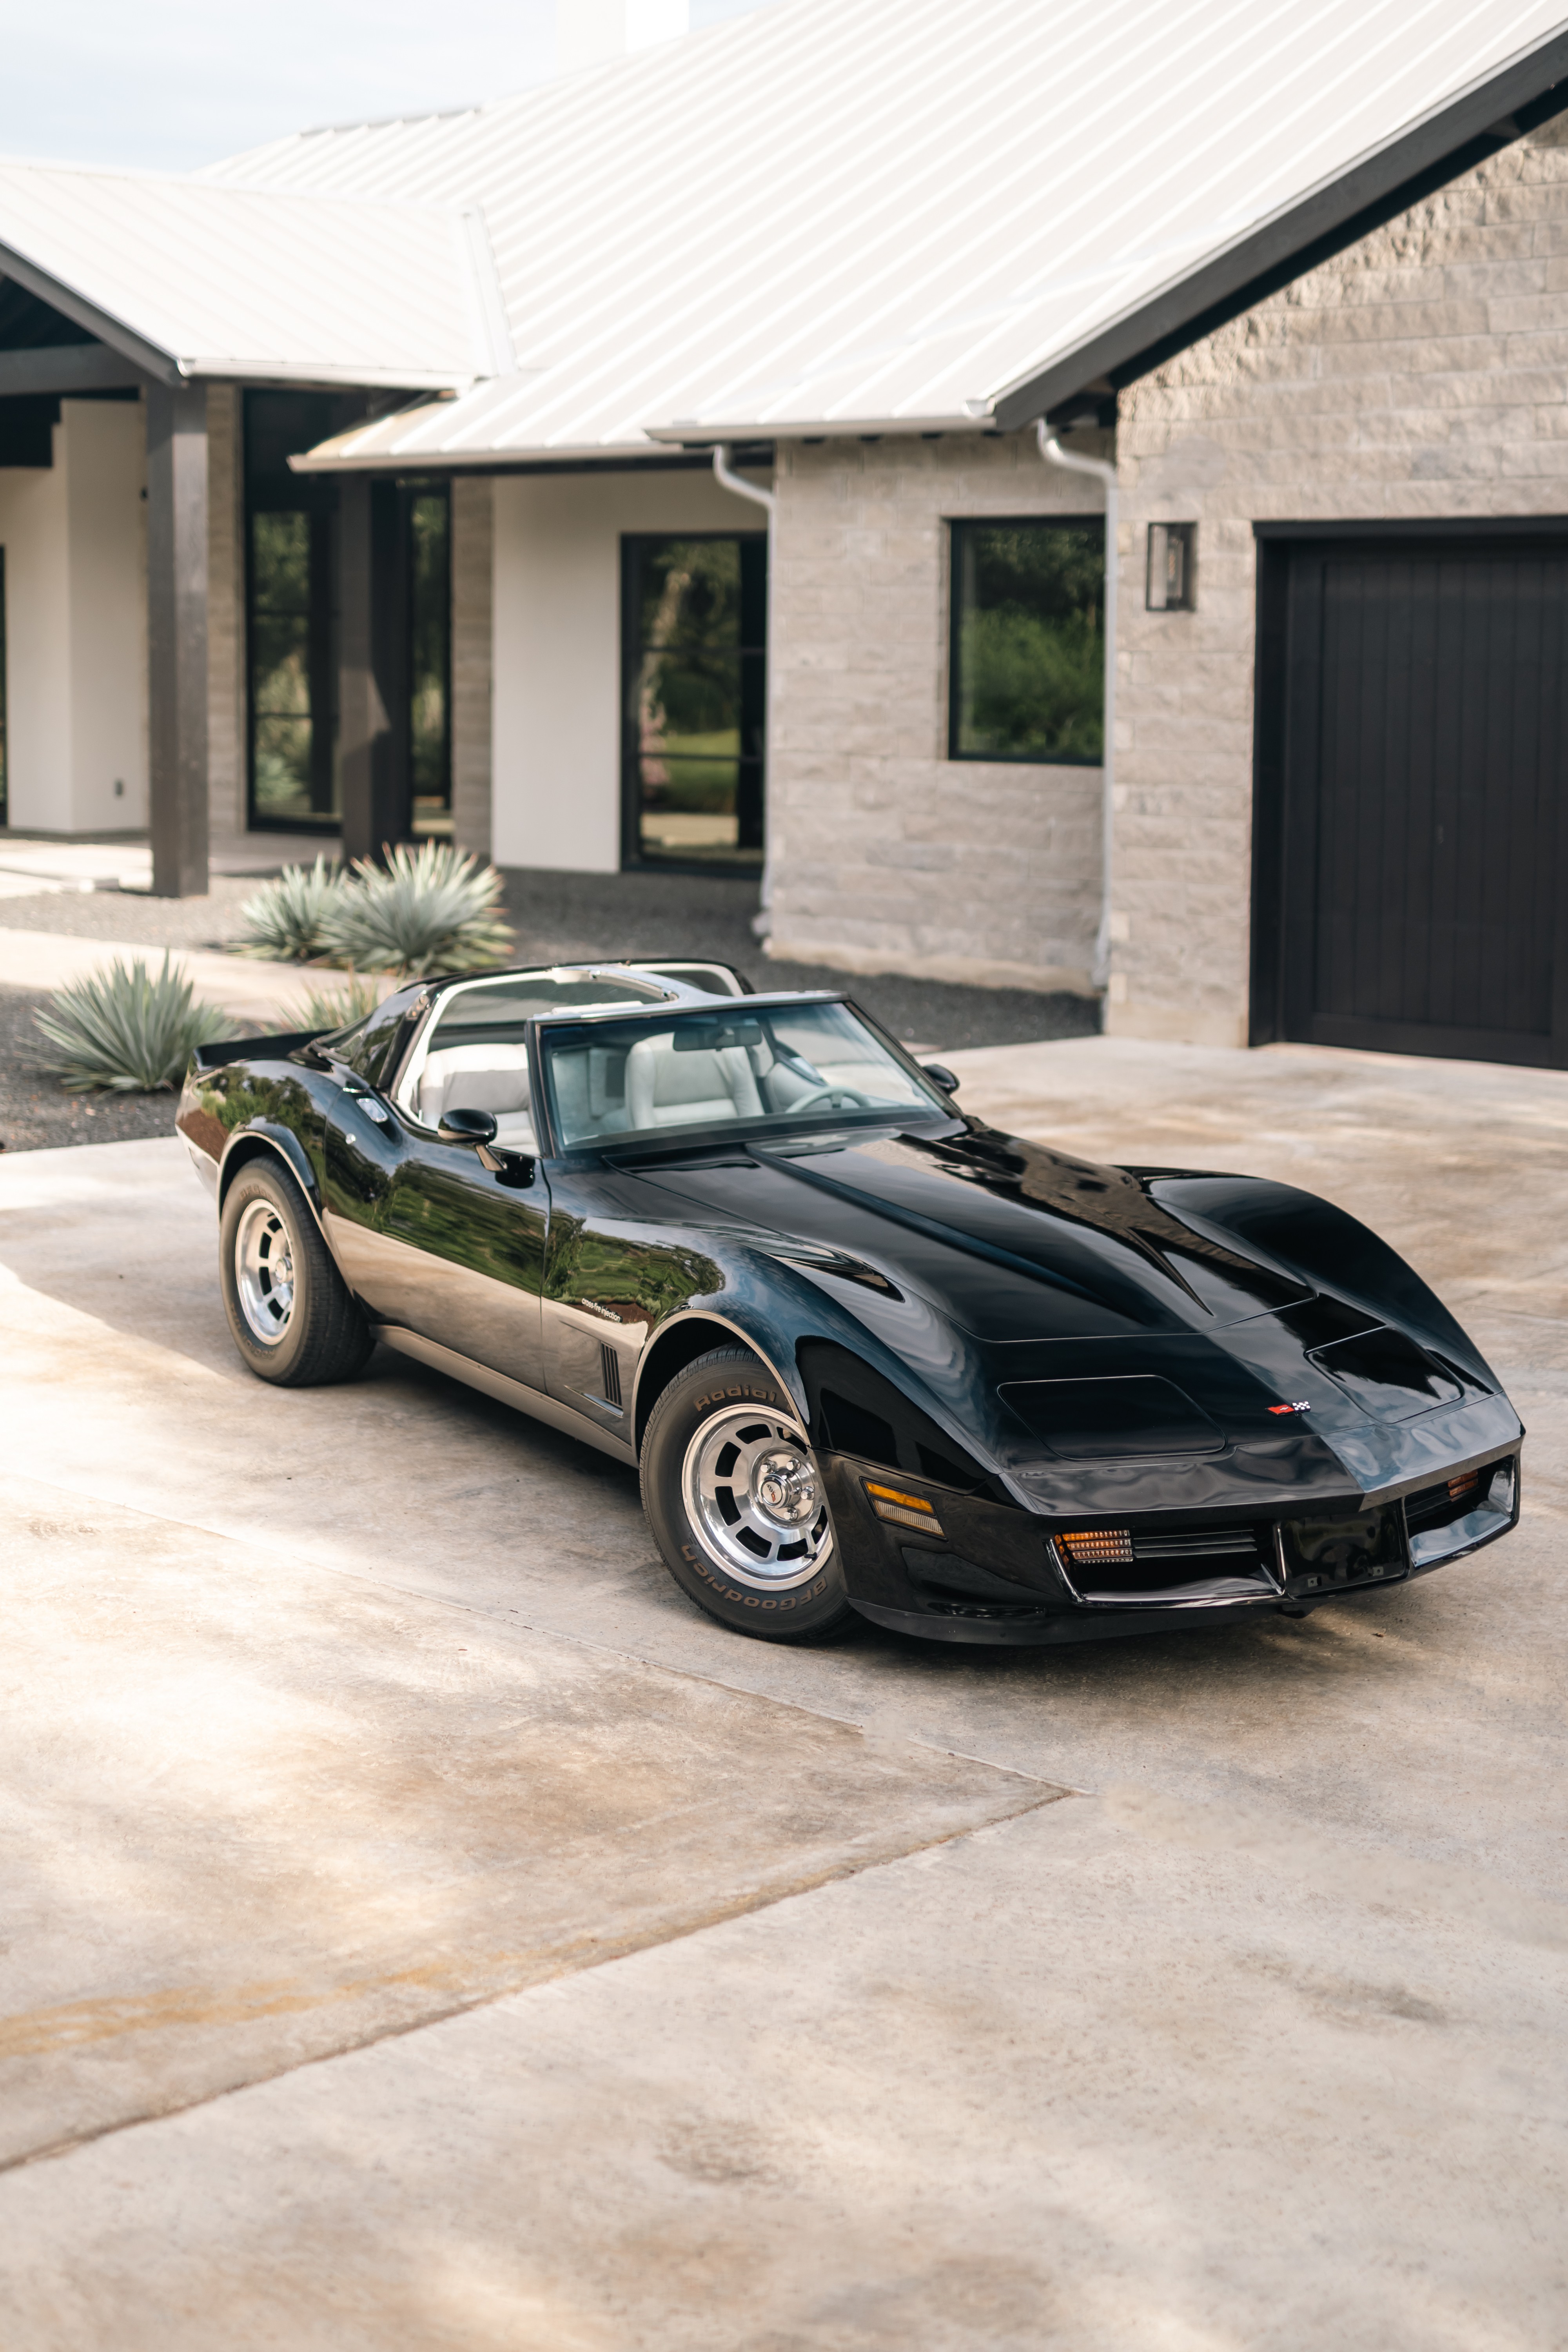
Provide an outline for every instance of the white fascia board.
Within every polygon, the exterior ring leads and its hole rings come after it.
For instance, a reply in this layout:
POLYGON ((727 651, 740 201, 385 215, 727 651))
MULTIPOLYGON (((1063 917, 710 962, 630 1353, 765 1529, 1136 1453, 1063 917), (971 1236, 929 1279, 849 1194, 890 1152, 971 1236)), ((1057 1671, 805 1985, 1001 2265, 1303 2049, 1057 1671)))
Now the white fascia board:
POLYGON ((259 386, 275 383, 294 386, 320 385, 326 388, 360 387, 461 394, 485 379, 394 366, 375 367, 358 364, 339 367, 316 362, 282 362, 273 358, 247 358, 242 355, 188 355, 178 362, 180 380, 226 382, 259 386))
POLYGON ((994 427, 988 409, 985 413, 903 415, 893 417, 834 417, 822 420, 790 419, 787 423, 762 420, 721 424, 650 425, 643 428, 651 441, 700 449, 729 442, 797 442, 802 440, 914 437, 938 434, 978 433, 994 427))
MULTIPOLYGON (((706 456, 706 452, 688 452, 648 442, 565 446, 537 445, 454 450, 424 445, 416 452, 384 440, 373 442, 374 424, 289 458, 289 470, 302 474, 346 474, 367 472, 493 473, 561 466, 587 468, 597 465, 622 466, 645 460, 656 467, 687 454, 706 456), (362 445, 358 449, 348 445, 356 438, 362 445)), ((402 422, 412 422, 413 411, 402 422)), ((375 421, 386 425, 392 419, 375 421)))

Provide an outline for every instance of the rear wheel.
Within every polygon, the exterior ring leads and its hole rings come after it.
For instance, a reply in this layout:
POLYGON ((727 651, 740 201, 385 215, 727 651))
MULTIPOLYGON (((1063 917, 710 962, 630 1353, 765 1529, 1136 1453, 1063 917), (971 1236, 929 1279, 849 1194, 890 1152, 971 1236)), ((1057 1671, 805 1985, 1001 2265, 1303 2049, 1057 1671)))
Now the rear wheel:
POLYGON ((295 1179, 271 1158, 251 1161, 236 1177, 225 1200, 220 1226, 220 1274, 226 1317, 240 1354, 257 1375, 279 1385, 321 1385, 352 1378, 362 1370, 374 1345, 374 1336, 339 1274, 295 1179))
POLYGON ((795 1404, 758 1359, 743 1349, 728 1347, 705 1355, 679 1374, 658 1399, 647 1428, 641 1463, 644 1507, 666 1564, 680 1588, 722 1624, 760 1638, 796 1642, 825 1639, 846 1632, 859 1622, 847 1600, 826 1498, 795 1404))

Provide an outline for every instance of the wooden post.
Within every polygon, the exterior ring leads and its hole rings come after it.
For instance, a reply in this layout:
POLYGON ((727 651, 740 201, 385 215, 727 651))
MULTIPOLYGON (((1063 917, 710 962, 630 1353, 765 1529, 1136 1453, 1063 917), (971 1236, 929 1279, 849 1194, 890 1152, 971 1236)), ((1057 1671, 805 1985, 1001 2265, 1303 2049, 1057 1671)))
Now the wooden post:
POLYGON ((150 805, 153 895, 174 898, 205 894, 208 888, 207 598, 208 526, 206 396, 205 384, 165 385, 153 382, 146 389, 148 495, 148 604, 150 805))
POLYGON ((405 761, 388 710, 400 707, 395 593, 398 577, 395 488, 365 476, 347 475, 341 478, 339 516, 340 739, 342 852, 344 858, 381 856, 384 846, 407 837, 411 814, 405 761))

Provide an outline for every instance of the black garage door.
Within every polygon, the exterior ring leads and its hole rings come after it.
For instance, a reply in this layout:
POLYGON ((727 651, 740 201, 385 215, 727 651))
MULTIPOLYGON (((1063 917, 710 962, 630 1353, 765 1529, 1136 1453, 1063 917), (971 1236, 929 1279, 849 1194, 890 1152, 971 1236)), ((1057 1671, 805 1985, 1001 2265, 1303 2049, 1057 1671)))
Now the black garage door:
POLYGON ((1254 1034, 1331 1045, 1568 1066, 1568 528, 1546 537, 1265 539, 1262 548, 1254 959, 1254 1034))

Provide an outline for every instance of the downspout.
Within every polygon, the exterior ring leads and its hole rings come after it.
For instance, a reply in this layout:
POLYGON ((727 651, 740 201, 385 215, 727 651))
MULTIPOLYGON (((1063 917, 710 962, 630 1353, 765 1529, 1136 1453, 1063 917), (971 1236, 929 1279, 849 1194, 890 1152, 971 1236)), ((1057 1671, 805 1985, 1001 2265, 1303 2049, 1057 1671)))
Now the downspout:
POLYGON ((748 482, 731 467, 731 445, 719 444, 713 448, 713 471, 716 480, 730 492, 763 507, 768 516, 767 605, 764 654, 767 686, 763 804, 764 856, 760 894, 761 913, 752 926, 760 938, 768 935, 773 882, 773 836, 771 773, 773 741, 772 715, 775 691, 773 657, 774 555, 774 525, 777 509, 776 494, 748 482))
POLYGON ((1113 760, 1117 647, 1118 485, 1116 467, 1111 463, 1066 451, 1042 417, 1036 425, 1041 458, 1062 468, 1098 478, 1103 486, 1105 507, 1104 639, 1104 729, 1101 815, 1101 900, 1092 975, 1095 987, 1108 991, 1110 978, 1114 818, 1113 760))

